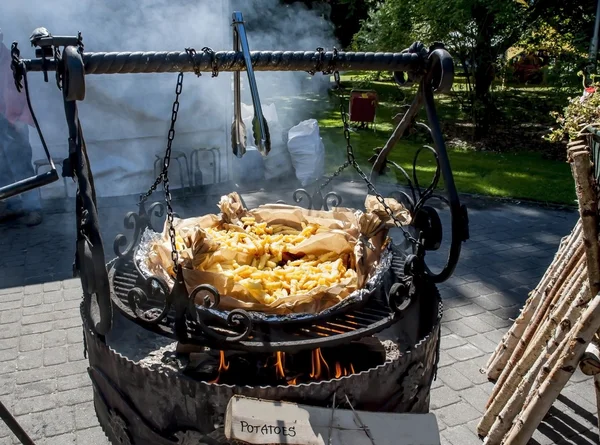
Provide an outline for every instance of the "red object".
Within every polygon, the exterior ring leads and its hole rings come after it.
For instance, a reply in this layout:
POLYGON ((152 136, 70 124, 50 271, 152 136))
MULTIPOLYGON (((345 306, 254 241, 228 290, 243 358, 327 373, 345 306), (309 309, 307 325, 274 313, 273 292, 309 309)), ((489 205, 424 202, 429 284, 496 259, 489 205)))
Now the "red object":
POLYGON ((11 58, 9 49, 4 44, 0 43, 0 112, 11 124, 24 123, 33 126, 33 120, 28 108, 24 90, 20 94, 17 90, 14 83, 13 73, 11 67, 11 58))
POLYGON ((350 94, 349 117, 351 122, 372 123, 374 122, 378 103, 378 97, 376 91, 370 90, 352 90, 350 94))

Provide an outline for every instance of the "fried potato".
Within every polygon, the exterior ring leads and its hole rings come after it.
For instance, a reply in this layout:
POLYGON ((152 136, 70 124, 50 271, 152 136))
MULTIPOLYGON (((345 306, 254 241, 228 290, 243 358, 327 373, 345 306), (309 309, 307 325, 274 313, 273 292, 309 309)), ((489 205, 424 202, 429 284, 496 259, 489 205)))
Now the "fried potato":
MULTIPOLYGON (((302 243, 312 236, 323 232, 323 228, 315 223, 302 223, 301 231, 278 223, 268 226, 264 223, 257 223, 254 217, 241 217, 242 226, 230 226, 205 229, 207 238, 212 242, 214 251, 207 253, 195 268, 201 271, 219 273, 232 279, 237 284, 244 287, 253 298, 264 304, 271 304, 282 298, 286 298, 292 295, 304 294, 316 289, 332 287, 344 280, 352 282, 357 279, 356 271, 352 267, 354 261, 351 255, 346 254, 341 257, 334 252, 318 255, 305 255, 291 254, 290 250, 302 243)), ((178 236, 176 242, 181 245, 185 244, 185 240, 178 236)))

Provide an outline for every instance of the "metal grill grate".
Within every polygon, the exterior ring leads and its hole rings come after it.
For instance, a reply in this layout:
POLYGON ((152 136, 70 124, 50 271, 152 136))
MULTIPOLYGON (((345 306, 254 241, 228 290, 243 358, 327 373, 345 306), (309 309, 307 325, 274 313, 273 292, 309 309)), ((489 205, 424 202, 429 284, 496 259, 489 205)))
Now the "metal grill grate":
MULTIPOLYGON (((363 307, 354 307, 347 312, 307 323, 299 322, 272 324, 255 323, 249 336, 244 340, 230 343, 224 346, 223 342, 203 334, 201 329, 188 320, 187 325, 191 343, 222 349, 226 348, 259 352, 284 351, 292 352, 302 349, 312 349, 322 347, 331 347, 377 333, 399 320, 401 316, 390 309, 387 301, 386 290, 376 289, 363 307)), ((134 315, 128 303, 128 292, 140 282, 141 277, 133 262, 129 259, 122 259, 115 262, 110 271, 113 297, 113 301, 125 316, 148 329, 163 335, 176 339, 175 333, 172 327, 175 313, 170 313, 164 321, 158 324, 147 324, 134 315)), ((215 332, 224 336, 234 336, 238 334, 216 319, 204 322, 215 332)), ((392 268, 397 275, 400 271, 398 267, 403 267, 403 261, 395 260, 392 268)), ((162 302, 154 301, 147 301, 148 306, 160 307, 162 302)))

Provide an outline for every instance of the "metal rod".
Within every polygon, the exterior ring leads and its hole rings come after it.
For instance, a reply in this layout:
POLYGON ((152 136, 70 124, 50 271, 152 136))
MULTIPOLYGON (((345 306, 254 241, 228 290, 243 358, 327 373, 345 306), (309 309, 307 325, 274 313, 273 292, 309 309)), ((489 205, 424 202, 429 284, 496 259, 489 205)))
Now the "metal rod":
MULTIPOLYGON (((213 57, 218 71, 245 71, 245 60, 242 52, 226 51, 217 52, 213 55, 203 52, 199 52, 193 56, 193 63, 188 52, 140 52, 84 53, 83 58, 86 74, 156 73, 177 72, 193 72, 195 65, 201 72, 213 72, 213 57)), ((254 71, 310 71, 319 66, 328 67, 332 62, 337 70, 378 71, 416 71, 422 68, 424 60, 414 53, 389 53, 339 52, 335 60, 333 51, 321 53, 317 51, 254 51, 250 53, 254 71)), ((28 71, 43 71, 43 60, 39 59, 23 59, 28 71)), ((45 64, 46 71, 56 71, 55 60, 46 59, 45 64)))
POLYGON ((0 417, 23 445, 36 445, 12 415, 0 400, 0 417))
POLYGON ((458 193, 456 189, 449 159, 435 107, 433 92, 429 84, 422 82, 420 86, 421 93, 424 99, 425 108, 437 154, 440 159, 440 167, 442 174, 451 212, 451 230, 452 234, 450 247, 447 262, 443 270, 436 274, 432 273, 428 269, 428 277, 437 284, 447 280, 453 273, 459 259, 463 240, 465 222, 462 218, 462 215, 458 193))

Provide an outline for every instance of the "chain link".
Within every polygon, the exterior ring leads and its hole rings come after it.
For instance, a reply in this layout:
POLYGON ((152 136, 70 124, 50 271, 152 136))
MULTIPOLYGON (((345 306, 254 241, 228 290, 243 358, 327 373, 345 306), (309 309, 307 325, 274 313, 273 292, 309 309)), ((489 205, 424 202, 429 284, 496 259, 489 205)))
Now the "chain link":
POLYGON ((183 71, 178 74, 176 89, 176 96, 172 108, 171 122, 167 138, 167 145, 165 155, 163 161, 163 169, 147 192, 140 197, 140 204, 147 200, 157 188, 162 181, 164 190, 167 209, 167 221, 172 251, 171 255, 174 265, 174 272, 179 272, 178 255, 176 244, 176 235, 174 227, 174 214, 171 202, 172 198, 169 185, 168 171, 171 159, 172 145, 175 135, 175 126, 177 119, 180 104, 179 99, 182 91, 183 83, 183 71))
POLYGON ((211 56, 212 76, 213 78, 218 76, 219 72, 218 69, 218 64, 216 58, 216 54, 215 52, 212 48, 208 47, 203 47, 202 50, 205 54, 209 54, 211 56))
POLYGON ((197 63, 196 65, 195 58, 196 52, 194 48, 185 48, 185 50, 189 57, 191 61, 194 72, 194 73, 197 77, 201 77, 201 73, 200 68, 197 63))
POLYGON ((385 201, 384 197, 379 193, 374 185, 362 170, 356 160, 351 142, 350 128, 348 120, 348 115, 346 111, 339 71, 334 71, 334 78, 340 101, 340 112, 343 125, 343 132, 346 143, 347 164, 352 166, 367 186, 369 191, 373 194, 397 227, 402 231, 404 237, 410 242, 416 245, 420 244, 418 240, 413 237, 402 225, 401 221, 395 216, 393 211, 385 201))

